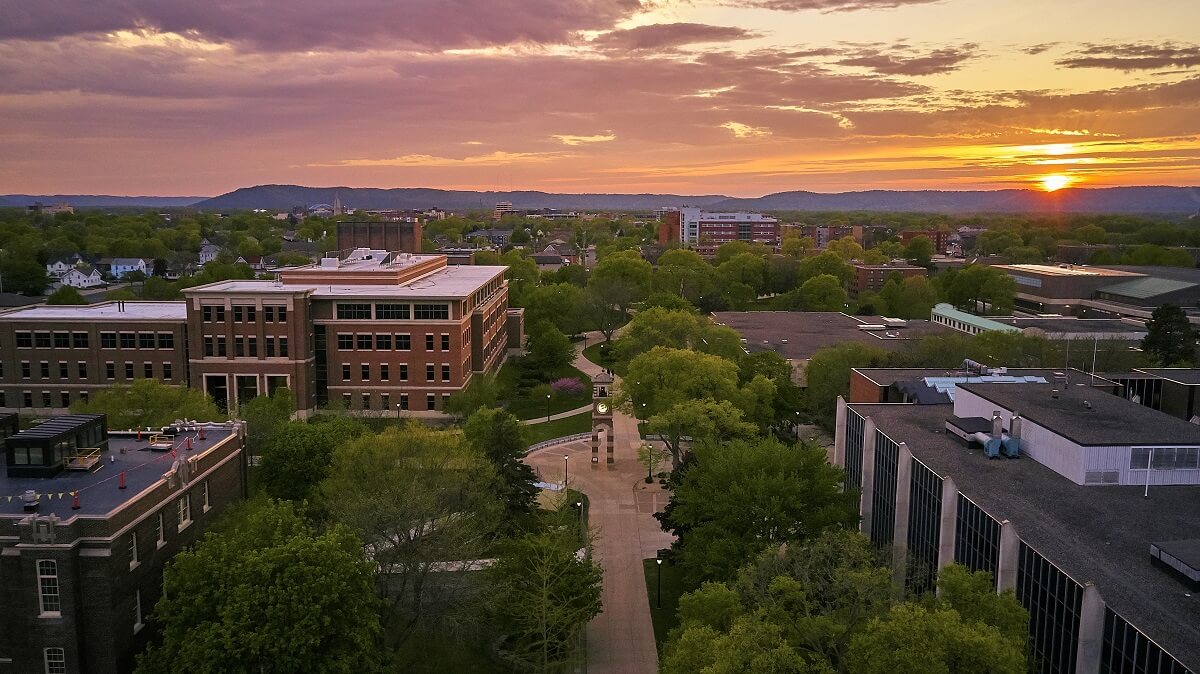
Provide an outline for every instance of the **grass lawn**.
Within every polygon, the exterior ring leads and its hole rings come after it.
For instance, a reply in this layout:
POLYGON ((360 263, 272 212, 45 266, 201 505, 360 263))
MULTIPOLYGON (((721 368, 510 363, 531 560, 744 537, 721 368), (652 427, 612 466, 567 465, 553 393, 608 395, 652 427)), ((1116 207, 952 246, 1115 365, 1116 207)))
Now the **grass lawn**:
POLYGON ((590 431, 591 427, 591 411, 549 422, 523 426, 526 442, 531 445, 546 440, 590 431))
POLYGON ((612 347, 616 340, 612 342, 599 342, 585 348, 582 353, 584 357, 593 363, 613 370, 619 375, 624 373, 626 364, 617 361, 607 353, 612 347))
POLYGON ((662 609, 656 608, 657 577, 656 559, 644 559, 643 564, 652 622, 660 657, 662 653, 662 646, 671 630, 678 625, 678 617, 677 613, 679 598, 682 593, 682 570, 668 562, 663 562, 661 570, 662 583, 661 587, 662 609))
MULTIPOLYGON (((504 364, 497 376, 500 399, 508 411, 523 420, 544 417, 547 413, 547 406, 544 394, 534 396, 529 389, 522 390, 521 381, 521 366, 518 360, 510 360, 504 364)), ((591 382, 588 376, 574 367, 568 367, 561 371, 552 379, 567 378, 576 378, 582 383, 582 389, 579 393, 565 395, 553 394, 549 406, 550 414, 560 413, 589 405, 591 401, 591 382)), ((536 383, 549 384, 549 381, 536 383)))
POLYGON ((509 668, 493 658, 491 652, 491 638, 458 638, 435 629, 422 629, 417 633, 410 635, 393 655, 396 668, 390 671, 441 673, 450 672, 469 674, 487 674, 512 672, 509 668))

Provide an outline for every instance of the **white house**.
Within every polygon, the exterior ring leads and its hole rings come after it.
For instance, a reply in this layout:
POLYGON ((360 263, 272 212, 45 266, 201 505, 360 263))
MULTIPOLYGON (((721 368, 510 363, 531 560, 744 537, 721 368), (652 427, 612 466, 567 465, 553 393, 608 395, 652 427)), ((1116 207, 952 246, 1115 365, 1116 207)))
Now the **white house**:
POLYGON ((200 249, 198 260, 199 265, 203 265, 216 259, 220 252, 220 247, 214 244, 208 243, 203 243, 200 249))
POLYGON ((60 277, 70 271, 72 267, 68 261, 60 259, 59 260, 55 260, 46 265, 47 274, 55 278, 60 277))
POLYGON ((110 269, 110 274, 115 278, 119 279, 131 272, 140 272, 144 274, 148 273, 147 263, 144 259, 138 258, 113 258, 110 269))
POLYGON ((104 281, 99 271, 90 265, 81 263, 68 271, 59 278, 59 282, 63 285, 70 286, 76 288, 91 288, 103 285, 104 281))

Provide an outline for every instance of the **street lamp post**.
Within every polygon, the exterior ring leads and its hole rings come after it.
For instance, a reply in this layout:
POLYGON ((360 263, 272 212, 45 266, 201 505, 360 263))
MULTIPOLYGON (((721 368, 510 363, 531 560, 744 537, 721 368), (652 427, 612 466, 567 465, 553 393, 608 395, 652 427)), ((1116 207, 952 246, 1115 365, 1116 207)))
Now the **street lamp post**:
POLYGON ((551 394, 547 393, 546 396, 546 421, 549 422, 550 420, 550 406, 551 394))
POLYGON ((564 476, 563 485, 565 490, 567 484, 568 478, 568 465, 569 455, 564 455, 563 460, 564 458, 564 476))
POLYGON ((661 571, 663 560, 661 559, 656 559, 657 572, 656 593, 656 608, 661 610, 661 571))
POLYGON ((397 403, 396 408, 397 420, 399 420, 401 416, 401 403, 397 403))

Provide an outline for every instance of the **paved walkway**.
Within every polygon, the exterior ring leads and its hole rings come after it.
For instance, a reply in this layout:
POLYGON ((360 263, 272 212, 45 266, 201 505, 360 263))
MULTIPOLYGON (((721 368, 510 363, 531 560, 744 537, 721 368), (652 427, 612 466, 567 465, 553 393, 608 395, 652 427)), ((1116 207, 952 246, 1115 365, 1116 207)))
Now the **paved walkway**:
POLYGON ((575 409, 553 414, 548 417, 540 417, 532 419, 524 420, 521 423, 525 425, 532 425, 565 418, 584 413, 590 412, 593 407, 589 404, 575 409))
MULTIPOLYGON (((642 564, 642 559, 654 557, 657 550, 671 545, 674 536, 662 531, 652 514, 666 506, 670 494, 656 484, 646 485, 636 455, 640 440, 635 419, 618 411, 614 417, 615 462, 611 467, 603 463, 592 467, 590 441, 576 441, 541 449, 529 454, 525 461, 539 470, 544 481, 561 481, 566 457, 569 485, 587 494, 590 502, 590 524, 595 534, 594 547, 595 557, 604 570, 603 610, 588 626, 588 674, 654 674, 658 661, 642 564)), ((603 369, 578 356, 575 366, 591 377, 603 369)))

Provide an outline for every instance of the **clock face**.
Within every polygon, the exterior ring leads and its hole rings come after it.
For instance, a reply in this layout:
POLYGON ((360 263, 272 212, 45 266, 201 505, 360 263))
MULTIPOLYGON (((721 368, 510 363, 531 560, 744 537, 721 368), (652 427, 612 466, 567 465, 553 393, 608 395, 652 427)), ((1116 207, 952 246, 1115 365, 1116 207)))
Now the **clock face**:
POLYGON ((596 406, 596 411, 600 414, 607 414, 609 411, 609 407, 608 403, 604 402, 599 402, 596 406))

